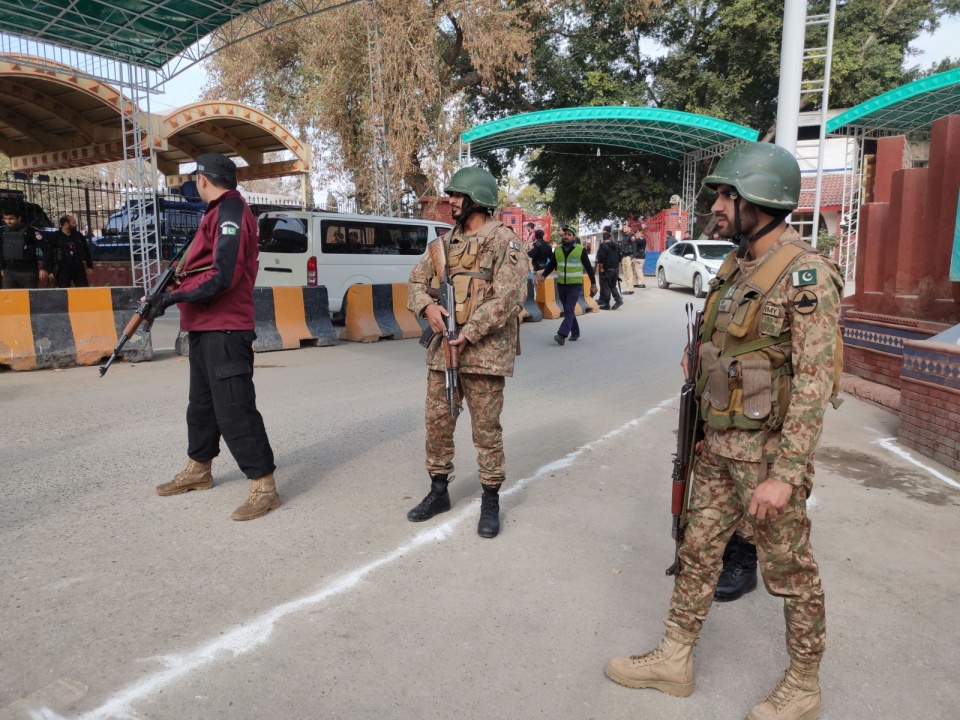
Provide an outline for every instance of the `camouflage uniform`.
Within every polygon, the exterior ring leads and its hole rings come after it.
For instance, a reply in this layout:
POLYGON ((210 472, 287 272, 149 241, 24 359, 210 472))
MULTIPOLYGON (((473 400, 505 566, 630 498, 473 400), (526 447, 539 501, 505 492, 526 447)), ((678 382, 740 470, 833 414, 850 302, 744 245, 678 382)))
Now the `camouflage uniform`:
MULTIPOLYGON (((832 393, 837 332, 843 283, 836 264, 810 250, 795 259, 768 296, 764 308, 773 305, 768 316, 785 318, 784 326, 767 332, 778 334, 789 327, 792 370, 787 408, 782 428, 772 431, 729 428, 721 430, 707 426, 703 450, 696 463, 684 542, 680 551, 681 571, 676 580, 668 618, 686 632, 698 633, 710 607, 721 568, 723 550, 738 524, 744 523, 743 534, 755 538, 764 583, 770 593, 784 598, 788 652, 794 660, 819 662, 825 643, 825 618, 823 593, 809 538, 810 525, 805 504, 812 478, 812 458, 821 436, 824 409, 832 393), (746 512, 761 474, 787 483, 795 487, 787 506, 777 517, 760 521, 746 512), (813 283, 795 287, 794 272, 815 270, 813 283)), ((739 261, 741 271, 735 283, 739 284, 786 243, 800 237, 789 227, 758 262, 739 261)))
MULTIPOLYGON (((502 409, 505 377, 513 375, 515 356, 518 348, 519 316, 526 293, 528 264, 517 237, 512 231, 500 223, 491 233, 486 226, 476 235, 464 236, 459 226, 442 239, 454 249, 457 245, 484 236, 475 265, 480 271, 492 274, 493 278, 484 298, 460 330, 469 342, 460 353, 461 389, 472 418, 473 440, 478 452, 479 478, 484 487, 498 488, 505 479, 505 463, 499 415, 502 409)), ((445 394, 445 360, 441 342, 436 339, 427 352, 428 380, 426 406, 426 468, 431 475, 453 473, 454 436, 457 417, 450 416, 445 394)), ((408 308, 419 317, 424 317, 424 309, 435 301, 426 293, 436 273, 430 254, 425 255, 411 273, 408 284, 408 308)))

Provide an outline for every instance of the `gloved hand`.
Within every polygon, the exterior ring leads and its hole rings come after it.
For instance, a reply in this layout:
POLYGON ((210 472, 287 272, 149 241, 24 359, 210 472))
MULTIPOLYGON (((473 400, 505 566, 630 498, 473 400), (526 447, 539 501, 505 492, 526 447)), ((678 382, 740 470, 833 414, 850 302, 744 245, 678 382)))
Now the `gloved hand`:
POLYGON ((143 300, 150 306, 148 310, 145 318, 148 325, 152 324, 154 320, 163 315, 167 307, 177 302, 171 293, 161 292, 147 295, 143 300))

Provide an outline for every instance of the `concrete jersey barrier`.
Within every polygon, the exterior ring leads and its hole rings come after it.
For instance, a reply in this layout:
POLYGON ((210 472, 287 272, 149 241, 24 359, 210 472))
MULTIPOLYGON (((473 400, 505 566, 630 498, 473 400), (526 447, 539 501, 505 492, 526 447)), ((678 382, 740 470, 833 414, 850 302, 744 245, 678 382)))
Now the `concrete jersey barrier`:
POLYGON ((352 285, 344 296, 342 312, 346 326, 339 337, 352 342, 376 342, 381 339, 402 339, 419 338, 427 326, 426 319, 417 318, 406 308, 407 286, 404 282, 394 284, 352 285))
MULTIPOLYGON (((253 345, 254 352, 267 352, 300 348, 304 346, 328 346, 338 344, 337 334, 330 319, 328 294, 325 286, 298 287, 292 287, 253 288, 256 339, 253 345)), ((188 332, 180 331, 176 343, 176 352, 181 355, 189 355, 188 332)))
MULTIPOLYGON (((97 365, 111 354, 127 322, 137 308, 142 291, 133 287, 85 288, 26 290, 0 290, 0 364, 15 370, 26 370, 97 365)), ((121 354, 122 359, 134 362, 153 359, 152 343, 148 333, 139 330, 127 342, 121 354)))

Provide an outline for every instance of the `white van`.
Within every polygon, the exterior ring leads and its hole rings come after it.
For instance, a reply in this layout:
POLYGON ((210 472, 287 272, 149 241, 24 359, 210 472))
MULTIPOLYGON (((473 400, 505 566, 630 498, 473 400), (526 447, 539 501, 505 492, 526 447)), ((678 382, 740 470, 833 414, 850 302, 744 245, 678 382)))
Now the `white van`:
POLYGON ((451 226, 436 221, 320 212, 274 211, 262 214, 259 219, 259 239, 260 263, 256 284, 261 287, 288 286, 326 286, 328 293, 331 313, 339 316, 347 289, 354 284, 375 284, 406 283, 411 269, 425 252, 428 241, 445 233, 451 226))

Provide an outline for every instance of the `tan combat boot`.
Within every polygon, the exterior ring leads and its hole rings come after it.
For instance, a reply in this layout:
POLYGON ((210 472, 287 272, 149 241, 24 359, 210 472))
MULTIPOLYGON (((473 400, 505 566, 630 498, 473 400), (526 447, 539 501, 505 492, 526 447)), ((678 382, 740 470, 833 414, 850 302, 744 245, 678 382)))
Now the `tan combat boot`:
POLYGON ((819 717, 821 708, 821 699, 818 681, 818 663, 791 660, 791 665, 786 671, 783 679, 779 681, 764 701, 754 707, 747 716, 747 720, 815 720, 819 717))
POLYGON ((171 482, 161 484, 156 487, 157 494, 161 496, 169 496, 183 493, 193 490, 205 490, 213 487, 214 483, 211 471, 212 460, 203 463, 188 459, 185 469, 176 475, 171 482))
POLYGON ((683 630, 671 621, 665 621, 666 633, 656 649, 643 655, 627 657, 614 657, 607 664, 606 673, 609 678, 622 685, 632 688, 653 688, 674 696, 685 697, 692 693, 693 684, 692 661, 692 651, 697 639, 697 635, 683 630))
POLYGON ((269 511, 280 506, 281 502, 279 496, 276 491, 274 477, 272 473, 263 477, 251 480, 251 490, 244 504, 237 508, 231 516, 235 520, 241 521, 255 519, 264 515, 269 511))

